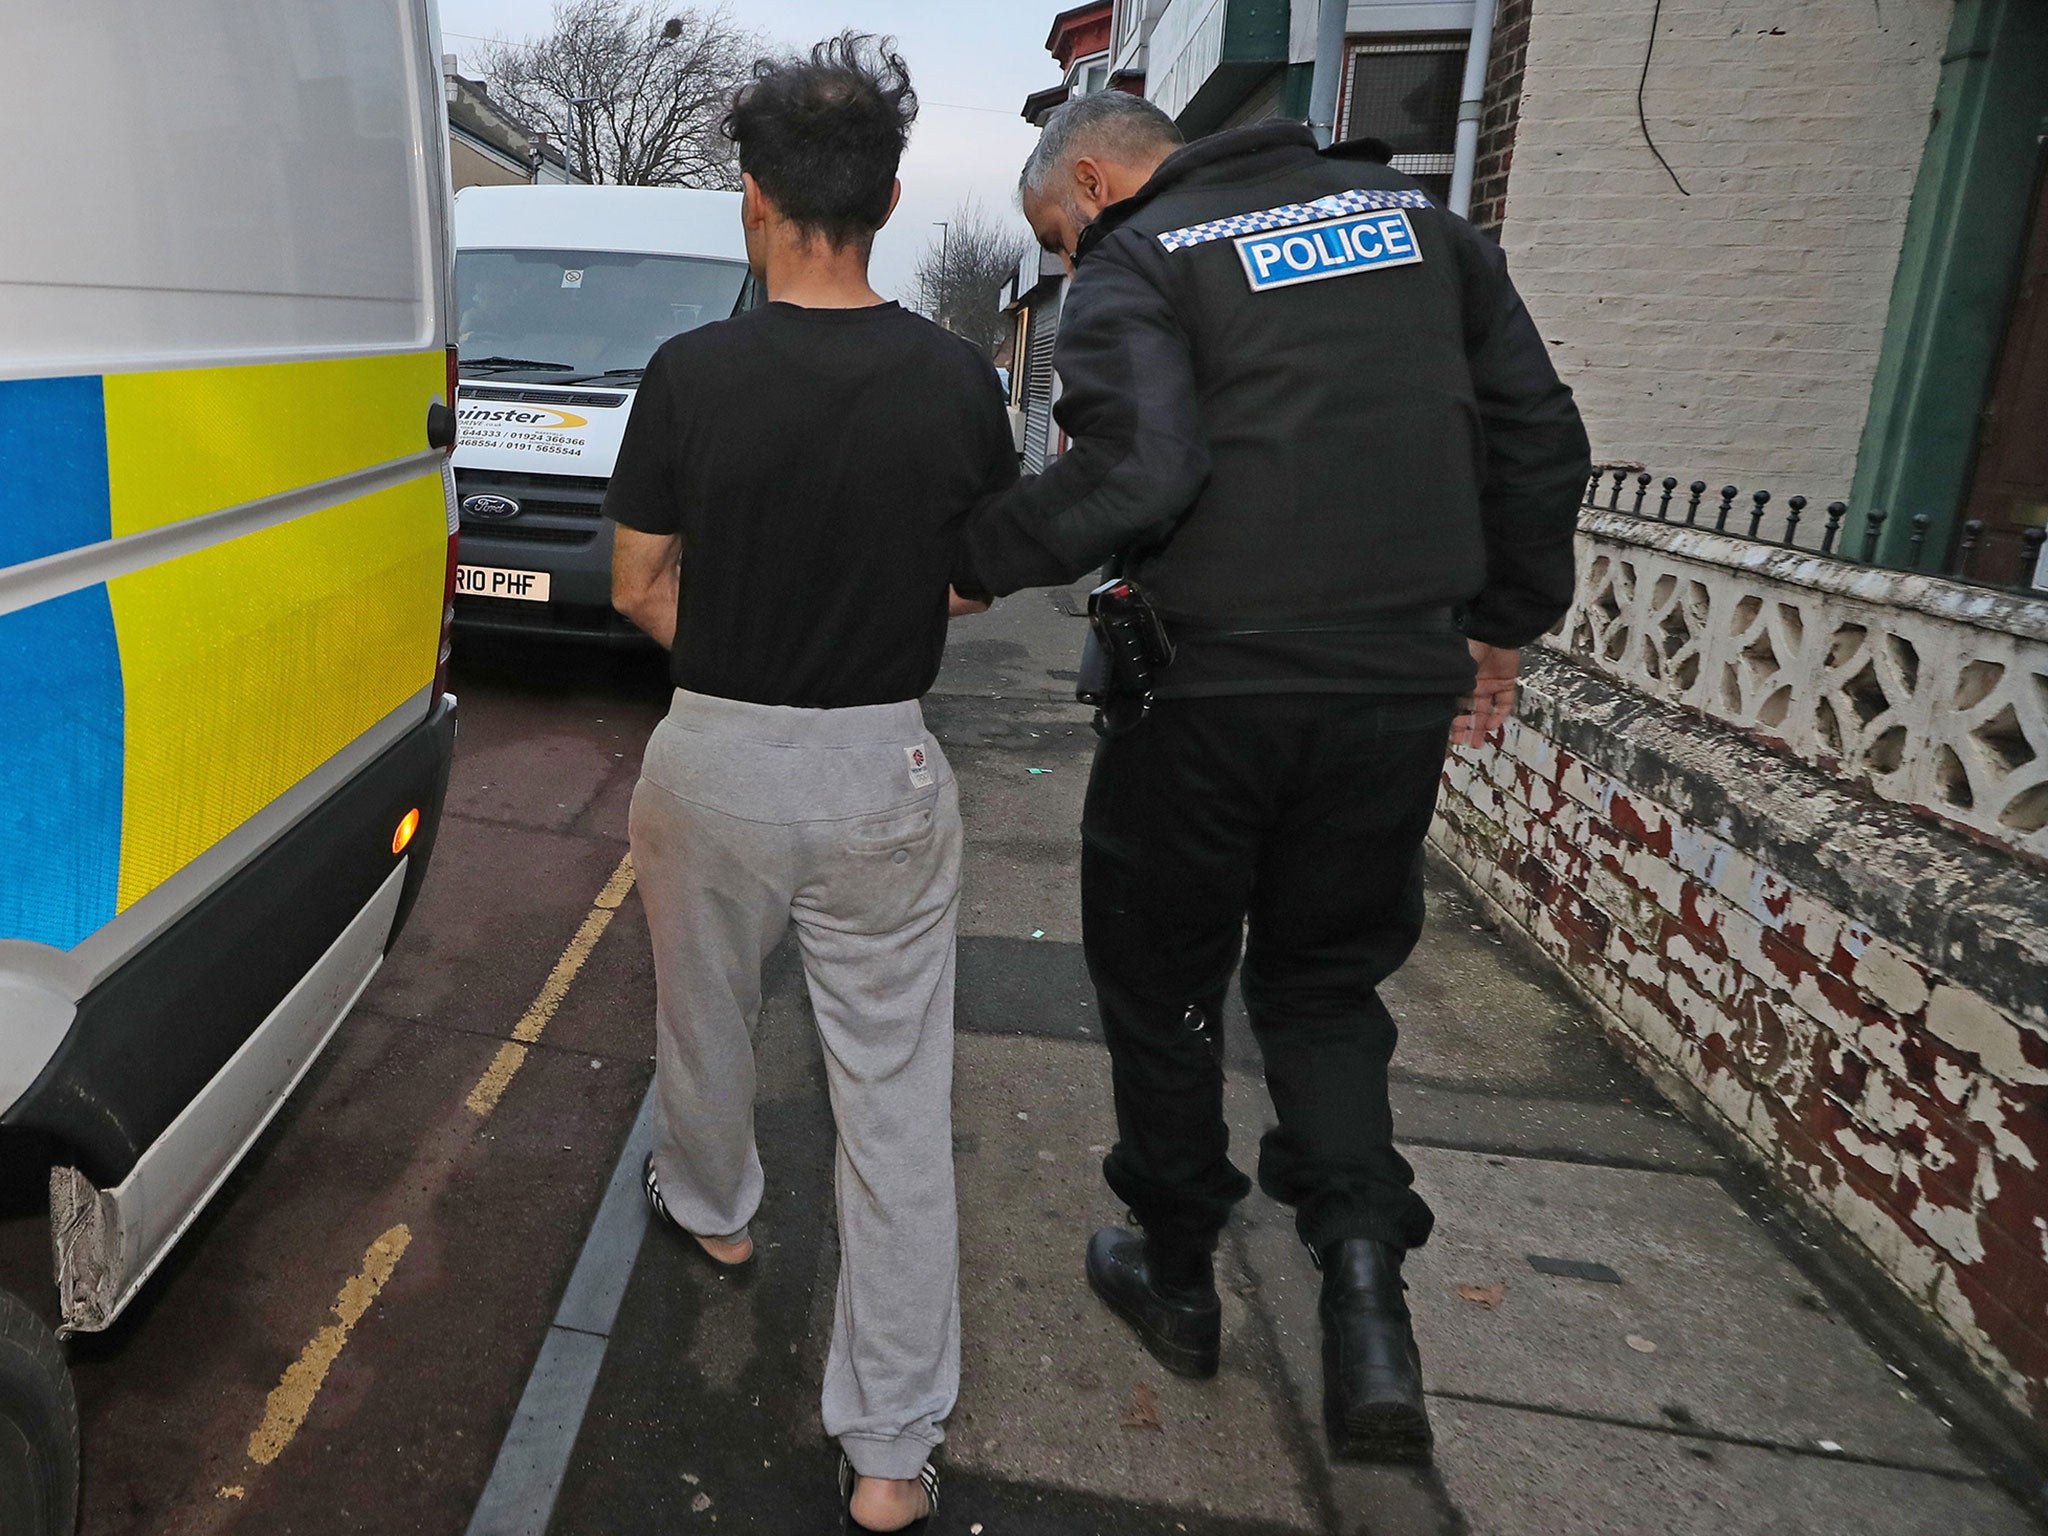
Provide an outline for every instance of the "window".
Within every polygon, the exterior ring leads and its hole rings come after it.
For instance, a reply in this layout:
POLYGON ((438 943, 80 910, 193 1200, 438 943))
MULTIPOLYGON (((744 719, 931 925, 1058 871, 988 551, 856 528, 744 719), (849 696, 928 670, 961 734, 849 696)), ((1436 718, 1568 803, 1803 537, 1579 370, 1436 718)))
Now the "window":
POLYGON ((1097 55, 1077 61, 1069 72, 1069 82, 1075 97, 1098 93, 1106 87, 1108 81, 1109 65, 1108 55, 1097 55))
POLYGON ((1456 129, 1468 40, 1456 35, 1420 40, 1369 41, 1353 47, 1347 81, 1345 123, 1345 138, 1373 137, 1386 141, 1393 149, 1392 167, 1419 180, 1439 201, 1447 200, 1455 156, 1456 129))
POLYGON ((1113 51, 1120 62, 1129 63, 1132 50, 1146 40, 1153 26, 1167 6, 1167 0, 1116 0, 1114 11, 1114 29, 1115 43, 1113 51))
POLYGON ((745 263, 684 256, 530 249, 461 251, 456 260, 459 351, 465 364, 503 373, 532 373, 553 382, 641 372, 658 346, 674 335, 732 315, 753 296, 745 263), (552 365, 524 370, 484 361, 493 357, 552 365))

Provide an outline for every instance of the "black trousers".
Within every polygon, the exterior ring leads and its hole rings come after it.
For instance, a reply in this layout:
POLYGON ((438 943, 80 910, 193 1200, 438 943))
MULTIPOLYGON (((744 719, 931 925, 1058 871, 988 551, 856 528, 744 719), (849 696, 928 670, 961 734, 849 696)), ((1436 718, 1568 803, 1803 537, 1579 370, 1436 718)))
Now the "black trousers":
POLYGON ((1425 1242, 1434 1220, 1393 1140, 1387 1074, 1398 1031, 1376 990, 1408 958, 1423 928, 1422 856, 1456 705, 1452 699, 1276 694, 1161 702, 1136 730, 1099 744, 1084 813, 1084 944, 1111 1054, 1119 1138, 1104 1164, 1108 1183, 1156 1242, 1208 1251, 1250 1182, 1230 1160, 1223 1108, 1222 1018, 1228 984, 1243 952, 1242 987, 1277 1120, 1260 1147, 1260 1186, 1296 1210, 1299 1235, 1314 1250, 1357 1236, 1409 1249, 1425 1242))

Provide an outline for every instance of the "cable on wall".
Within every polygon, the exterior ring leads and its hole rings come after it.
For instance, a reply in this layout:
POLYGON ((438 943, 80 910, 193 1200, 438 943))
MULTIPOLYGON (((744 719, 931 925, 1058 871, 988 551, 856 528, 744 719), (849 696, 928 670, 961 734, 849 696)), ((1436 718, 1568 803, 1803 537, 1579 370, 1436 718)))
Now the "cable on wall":
POLYGON ((1654 141, 1647 122, 1645 107, 1645 88, 1656 44, 1662 0, 1655 0, 1650 35, 1636 94, 1636 102, 1639 124, 1644 141, 1682 195, 1691 195, 1654 141))

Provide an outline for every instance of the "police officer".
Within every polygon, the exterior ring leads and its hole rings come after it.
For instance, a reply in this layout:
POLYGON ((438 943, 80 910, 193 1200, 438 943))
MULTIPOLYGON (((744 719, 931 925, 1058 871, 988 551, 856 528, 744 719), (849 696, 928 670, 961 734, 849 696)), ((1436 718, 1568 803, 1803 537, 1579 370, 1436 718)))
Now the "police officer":
POLYGON ((985 502, 965 525, 957 590, 968 599, 1071 581, 1109 560, 1156 609, 1174 653, 1152 676, 1150 700, 1121 699, 1097 753, 1083 820, 1083 937, 1112 1059, 1118 1138, 1104 1173, 1143 1231, 1097 1232, 1086 1253, 1089 1283, 1165 1366, 1194 1378, 1218 1371, 1221 1315, 1211 1260, 1222 1227, 1250 1184, 1228 1154, 1219 1027, 1236 966, 1278 1121, 1259 1149, 1261 1187, 1289 1206, 1322 1274, 1326 1422, 1334 1455, 1357 1460, 1426 1460, 1431 1438, 1400 1268, 1434 1220, 1393 1140, 1386 1073, 1398 1032, 1376 990, 1409 956, 1423 925, 1422 854, 1449 736, 1480 741, 1511 707, 1519 651, 1567 611, 1576 505, 1590 469, 1587 435, 1492 242, 1436 205, 1371 142, 1320 151, 1305 127, 1273 122, 1185 144, 1173 122, 1145 100, 1113 92, 1084 97, 1055 113, 1023 175, 1023 208, 1040 240, 1074 271, 1055 355, 1070 450, 1051 470, 985 502))

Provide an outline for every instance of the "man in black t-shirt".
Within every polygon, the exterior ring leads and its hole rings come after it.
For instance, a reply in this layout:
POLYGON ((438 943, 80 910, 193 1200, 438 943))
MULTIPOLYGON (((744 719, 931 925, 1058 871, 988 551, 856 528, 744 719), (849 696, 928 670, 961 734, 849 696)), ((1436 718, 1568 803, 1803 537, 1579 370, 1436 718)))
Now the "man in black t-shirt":
POLYGON ((957 786, 918 705, 941 665, 960 522, 975 502, 1017 476, 994 370, 972 346, 878 296, 866 280, 871 239, 895 206, 895 173, 916 105, 900 57, 849 34, 796 59, 760 67, 727 121, 744 172, 748 255, 771 300, 763 309, 672 338, 654 355, 635 405, 604 507, 615 523, 614 603, 673 652, 674 708, 650 741, 631 813, 632 849, 653 939, 657 974, 657 1121, 644 1181, 655 1212, 723 1264, 746 1264, 765 1179, 754 1141, 752 1028, 761 1004, 761 964, 794 919, 822 1037, 839 1137, 840 1284, 823 1404, 826 1431, 842 1443, 852 1528, 902 1531, 928 1517, 937 1491, 929 1460, 958 1391, 958 1251, 950 1125, 954 968, 961 848, 957 786))

